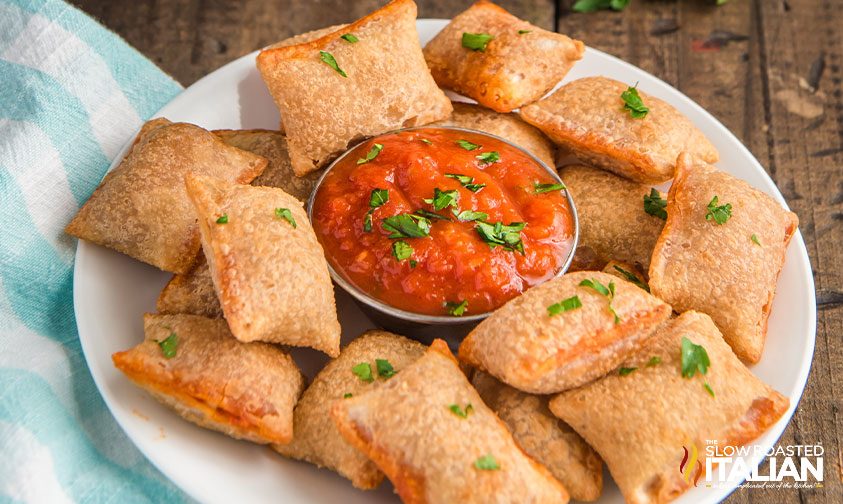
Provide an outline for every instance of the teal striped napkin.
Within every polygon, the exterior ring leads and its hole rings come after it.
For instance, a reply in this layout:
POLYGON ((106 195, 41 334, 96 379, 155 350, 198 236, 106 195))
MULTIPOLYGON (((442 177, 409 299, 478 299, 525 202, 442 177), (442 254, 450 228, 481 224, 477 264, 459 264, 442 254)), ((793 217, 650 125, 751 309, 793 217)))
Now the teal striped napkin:
POLYGON ((62 229, 95 189, 118 150, 149 117, 183 88, 119 38, 76 9, 58 0, 0 0, 0 265, 0 498, 0 502, 180 502, 187 498, 144 459, 119 428, 99 395, 84 360, 75 323, 72 301, 72 269, 76 243, 62 229))

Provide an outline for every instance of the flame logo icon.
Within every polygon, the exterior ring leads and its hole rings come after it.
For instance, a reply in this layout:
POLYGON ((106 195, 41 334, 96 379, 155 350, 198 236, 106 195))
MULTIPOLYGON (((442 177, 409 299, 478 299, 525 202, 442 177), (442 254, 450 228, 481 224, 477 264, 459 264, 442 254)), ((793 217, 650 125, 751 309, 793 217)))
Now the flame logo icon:
POLYGON ((684 454, 679 466, 679 470, 683 477, 686 483, 690 483, 692 474, 696 471, 693 480, 694 487, 697 487, 698 483, 703 471, 702 465, 699 459, 699 454, 698 449, 695 443, 691 442, 691 450, 684 446, 683 445, 684 454))

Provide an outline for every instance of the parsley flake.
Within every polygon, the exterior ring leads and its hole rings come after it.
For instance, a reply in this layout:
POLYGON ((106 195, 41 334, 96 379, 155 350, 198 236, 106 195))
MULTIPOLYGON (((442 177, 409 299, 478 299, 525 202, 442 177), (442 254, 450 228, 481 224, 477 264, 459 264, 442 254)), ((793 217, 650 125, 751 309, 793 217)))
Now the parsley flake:
POLYGON ((450 221, 451 219, 445 216, 423 209, 419 209, 414 212, 414 215, 421 217, 429 219, 440 220, 450 221))
POLYGON ((411 256, 413 252, 413 248, 406 242, 402 240, 397 240, 392 245, 392 253, 396 260, 401 261, 407 259, 411 256))
POLYGON ((447 173, 445 177, 454 179, 459 181, 462 186, 471 191, 476 193, 477 192, 486 186, 486 184, 474 184, 474 178, 466 175, 447 173))
POLYGON ((457 404, 452 404, 448 406, 449 410, 456 415, 461 418, 465 419, 474 411, 473 407, 471 403, 467 403, 464 409, 457 404))
POLYGON ((485 33, 474 33, 464 32, 462 35, 462 46, 468 49, 475 51, 484 52, 489 42, 493 40, 495 36, 485 33))
POLYGON ((516 251, 525 255, 521 234, 526 224, 522 222, 515 222, 505 225, 501 222, 489 223, 481 220, 475 227, 482 240, 489 244, 492 249, 499 246, 511 251, 516 251))
POLYGON ((169 336, 163 340, 157 342, 162 351, 162 353, 166 359, 170 359, 176 356, 177 351, 178 339, 176 332, 172 332, 169 336))
POLYGON ((351 33, 343 34, 340 38, 352 44, 358 42, 359 40, 355 35, 351 33))
POLYGON ((686 337, 683 336, 681 343, 681 373, 684 378, 692 378, 698 372, 705 376, 710 365, 710 360, 705 348, 700 345, 695 344, 686 337))
POLYGON ((622 376, 626 376, 632 373, 638 369, 637 367, 621 367, 619 370, 619 375, 622 376))
POLYGON ((297 228, 297 224, 294 218, 290 209, 286 208, 275 208, 275 215, 277 218, 281 218, 287 221, 294 229, 297 228))
POLYGON ((320 51, 320 57, 321 61, 333 69, 342 76, 347 78, 347 74, 339 67, 337 61, 331 53, 324 51, 320 51))
POLYGON ((366 362, 362 362, 352 367, 352 371, 361 381, 368 382, 373 382, 374 378, 372 372, 371 365, 366 362))
POLYGON ((624 102, 624 109, 629 111, 631 117, 635 119, 644 118, 649 111, 649 108, 645 106, 638 92, 637 85, 629 87, 621 94, 621 98, 624 102))
POLYGON ((704 385, 704 387, 711 397, 715 397, 715 394, 709 383, 705 382, 704 385))
POLYGON ((364 158, 360 158, 356 161, 358 165, 367 163, 371 161, 377 157, 383 148, 383 144, 374 143, 369 151, 364 158))
POLYGON ((460 316, 464 315, 467 310, 468 306, 468 300, 464 300, 458 303, 452 302, 446 302, 444 306, 449 314, 453 316, 460 316))
POLYGON ((427 218, 411 214, 404 213, 382 219, 382 228, 392 233, 388 237, 392 239, 401 238, 420 238, 429 236, 430 230, 430 222, 427 218))
POLYGON ((752 234, 750 238, 753 243, 759 246, 761 246, 761 243, 759 239, 756 234, 752 234))
POLYGON ((461 139, 456 141, 457 144, 462 148, 469 151, 475 150, 481 147, 480 145, 476 144, 473 143, 463 139, 461 139))
POLYGON ((531 33, 531 30, 518 30, 518 35, 522 35, 526 34, 531 33))
POLYGON ((565 190, 566 186, 562 183, 540 183, 536 182, 534 185, 534 189, 536 194, 540 194, 554 191, 565 190))
POLYGON ((363 228, 364 232, 371 232, 373 225, 373 215, 374 209, 370 209, 366 214, 364 218, 363 228))
POLYGON ((375 361, 378 375, 383 378, 389 378, 393 376, 397 373, 389 361, 385 359, 376 359, 375 361))
POLYGON ((496 151, 489 151, 491 152, 482 153, 476 156, 476 159, 480 160, 484 164, 490 164, 501 161, 500 154, 496 151))
POLYGON ((585 13, 601 10, 611 9, 617 11, 621 11, 629 4, 629 0, 579 0, 573 5, 572 9, 576 12, 585 13))
POLYGON ((345 393, 343 397, 345 399, 353 397, 353 394, 351 393, 345 393))
POLYGON ((425 138, 421 138, 420 141, 428 145, 432 145, 433 142, 425 138))
POLYGON ((456 190, 443 191, 438 187, 434 189, 434 197, 430 199, 424 199, 423 202, 433 205, 434 209, 438 211, 450 207, 456 207, 459 200, 459 192, 456 190))
POLYGON ((664 220, 667 220, 667 213, 665 209, 667 205, 667 201, 662 198, 660 192, 654 188, 651 188, 650 194, 644 196, 644 211, 648 214, 658 217, 664 220))
POLYGON ((648 285, 639 279, 635 274, 624 269, 617 265, 613 265, 613 268, 620 273, 630 282, 649 293, 650 289, 648 285))
POLYGON ((475 468, 481 470, 500 470, 500 465, 494 456, 490 454, 487 454, 475 460, 474 465, 475 468))
POLYGON ((575 295, 562 301, 558 303, 553 304, 547 307, 548 315, 553 316, 561 313, 567 311, 573 310, 582 307, 582 304, 578 296, 575 295))
POLYGON ((217 224, 227 224, 229 221, 228 215, 226 214, 222 214, 216 221, 217 224))
POLYGON ((458 220, 462 222, 479 221, 484 221, 489 218, 487 213, 470 210, 465 210, 458 213, 456 209, 453 212, 455 216, 458 220))
POLYGON ((652 356, 649 360, 646 365, 646 367, 653 367, 661 363, 662 359, 661 358, 657 356, 652 356))
POLYGON ((387 189, 377 188, 371 191, 369 205, 372 209, 377 208, 383 205, 389 201, 389 193, 387 189))
POLYGON ((707 212, 705 216, 705 220, 713 220, 716 224, 721 225, 728 221, 732 214, 732 206, 729 202, 723 205, 718 205, 718 196, 715 195, 707 206, 707 212))

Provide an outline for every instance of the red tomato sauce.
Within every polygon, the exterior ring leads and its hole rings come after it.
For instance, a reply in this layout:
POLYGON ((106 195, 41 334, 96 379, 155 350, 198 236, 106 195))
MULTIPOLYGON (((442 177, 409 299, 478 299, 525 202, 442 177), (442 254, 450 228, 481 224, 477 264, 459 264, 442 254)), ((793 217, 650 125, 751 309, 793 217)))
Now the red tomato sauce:
POLYGON ((315 196, 312 209, 313 227, 332 267, 357 288, 388 305, 411 312, 432 315, 471 315, 492 311, 530 287, 552 278, 563 266, 573 245, 574 227, 572 213, 564 191, 550 186, 558 182, 537 162, 517 148, 484 135, 439 128, 426 128, 383 135, 366 141, 336 164, 324 179, 315 196), (462 221, 456 215, 464 211, 481 212, 486 215, 462 214, 478 220, 462 221), (495 223, 515 226, 495 229, 495 223))

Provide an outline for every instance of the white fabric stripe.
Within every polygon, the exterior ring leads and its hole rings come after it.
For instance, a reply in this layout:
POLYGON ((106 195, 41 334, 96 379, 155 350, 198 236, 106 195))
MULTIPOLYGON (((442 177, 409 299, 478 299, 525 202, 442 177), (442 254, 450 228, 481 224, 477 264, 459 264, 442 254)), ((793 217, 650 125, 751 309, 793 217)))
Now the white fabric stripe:
POLYGON ((0 165, 10 169, 12 176, 21 190, 30 216, 39 232, 53 247, 58 255, 67 265, 72 263, 74 250, 72 240, 63 231, 63 225, 71 215, 75 215, 78 207, 68 182, 63 164, 49 137, 38 127, 31 123, 15 121, 0 118, 0 165))
POLYGON ((4 444, 3 455, 0 459, 0 472, 3 476, 0 488, 0 494, 8 496, 17 501, 25 503, 65 503, 72 504, 72 500, 68 497, 55 477, 54 464, 50 450, 39 442, 28 430, 7 422, 0 421, 0 438, 9 441, 4 444))
MULTIPOLYGON (((11 45, 4 51, 0 58, 41 71, 51 76, 73 95, 79 98, 89 115, 91 128, 105 156, 110 160, 117 154, 128 136, 139 128, 142 122, 116 82, 104 60, 75 35, 41 15, 37 14, 32 16, 26 26, 11 45)), ((18 9, 12 5, 0 3, 0 17, 11 15, 18 9)))

